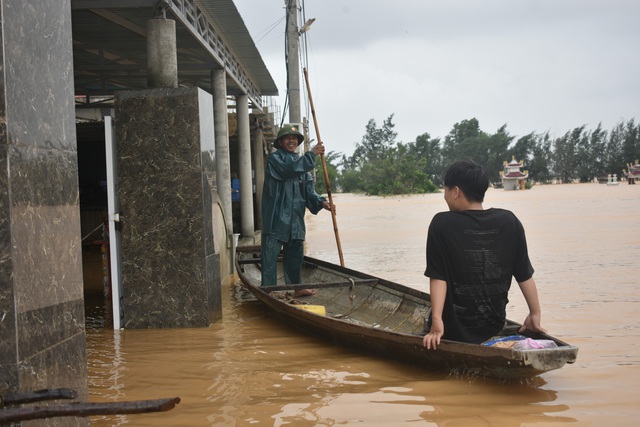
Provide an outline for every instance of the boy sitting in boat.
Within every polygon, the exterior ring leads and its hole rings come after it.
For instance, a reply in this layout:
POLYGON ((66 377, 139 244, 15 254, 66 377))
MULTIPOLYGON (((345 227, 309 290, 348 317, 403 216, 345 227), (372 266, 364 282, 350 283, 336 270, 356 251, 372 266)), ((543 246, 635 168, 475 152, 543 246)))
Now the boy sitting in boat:
POLYGON ((481 166, 469 160, 455 162, 447 171, 444 178, 444 197, 450 212, 442 212, 435 215, 429 227, 427 242, 427 265, 425 276, 429 277, 432 309, 429 321, 431 327, 423 340, 423 345, 428 349, 437 347, 442 339, 472 343, 482 343, 500 332, 505 324, 509 290, 513 276, 518 283, 528 305, 529 313, 519 331, 547 332, 540 325, 541 310, 532 266, 529 259, 524 229, 517 217, 510 211, 496 208, 484 209, 482 204, 489 182, 485 172, 481 166))

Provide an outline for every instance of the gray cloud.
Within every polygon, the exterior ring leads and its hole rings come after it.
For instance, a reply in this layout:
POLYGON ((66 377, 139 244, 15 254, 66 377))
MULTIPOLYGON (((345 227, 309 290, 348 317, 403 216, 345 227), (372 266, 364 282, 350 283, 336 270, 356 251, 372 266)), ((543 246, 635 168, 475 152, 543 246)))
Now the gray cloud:
MULTIPOLYGON (((640 57, 637 52, 640 30, 636 22, 640 12, 640 1, 555 0, 455 0, 441 1, 419 0, 309 0, 304 2, 306 18, 317 18, 307 35, 309 72, 321 133, 329 149, 349 153, 361 138, 368 120, 373 118, 380 123, 392 113, 400 141, 408 142, 426 131, 434 137, 444 137, 456 122, 477 117, 483 130, 491 133, 505 123, 512 136, 521 136, 534 131, 561 134, 583 124, 594 129, 601 121, 606 130, 621 121, 639 117, 640 107, 640 57)), ((236 4, 283 96, 285 92, 284 21, 269 33, 264 32, 284 16, 284 1, 235 0, 236 4)))

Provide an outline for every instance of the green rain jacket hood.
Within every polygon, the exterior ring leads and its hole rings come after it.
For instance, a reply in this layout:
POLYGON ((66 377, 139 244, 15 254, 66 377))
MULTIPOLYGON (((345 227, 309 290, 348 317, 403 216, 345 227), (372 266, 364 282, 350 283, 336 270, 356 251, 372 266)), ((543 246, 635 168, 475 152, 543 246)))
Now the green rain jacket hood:
POLYGON ((292 240, 304 240, 306 232, 304 220, 305 208, 316 215, 322 208, 322 202, 327 200, 315 192, 313 178, 309 172, 315 168, 315 154, 310 151, 301 156, 296 153, 290 153, 281 148, 269 155, 265 171, 265 178, 262 205, 262 234, 270 235, 280 241, 285 242, 292 240))

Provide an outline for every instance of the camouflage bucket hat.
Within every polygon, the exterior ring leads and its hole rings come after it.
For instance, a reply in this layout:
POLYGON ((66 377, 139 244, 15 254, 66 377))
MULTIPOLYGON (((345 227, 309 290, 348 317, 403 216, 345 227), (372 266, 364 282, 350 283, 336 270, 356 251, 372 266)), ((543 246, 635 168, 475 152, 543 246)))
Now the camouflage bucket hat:
POLYGON ((279 144, 279 140, 283 137, 289 135, 295 135, 298 140, 298 145, 304 141, 304 137, 302 133, 300 133, 297 126, 293 125, 284 125, 279 131, 273 145, 277 147, 279 144))

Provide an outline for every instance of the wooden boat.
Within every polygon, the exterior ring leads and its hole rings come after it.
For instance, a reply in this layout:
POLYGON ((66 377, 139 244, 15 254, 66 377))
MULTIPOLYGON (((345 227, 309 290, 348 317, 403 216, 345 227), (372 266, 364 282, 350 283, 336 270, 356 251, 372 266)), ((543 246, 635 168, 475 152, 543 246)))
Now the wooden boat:
MULTIPOLYGON (((507 379, 532 377, 561 367, 576 360, 578 348, 546 334, 523 334, 538 340, 552 340, 558 347, 532 350, 521 350, 443 340, 436 350, 428 350, 422 346, 424 323, 430 309, 430 298, 429 294, 392 282, 310 257, 304 257, 302 284, 261 287, 260 248, 255 246, 237 247, 235 262, 238 274, 243 284, 257 299, 265 304, 283 319, 303 329, 357 349, 412 363, 425 368, 456 373, 507 379), (296 298, 292 295, 296 289, 318 289, 315 295, 296 298)), ((515 334, 521 325, 509 320, 504 335, 515 334)))

